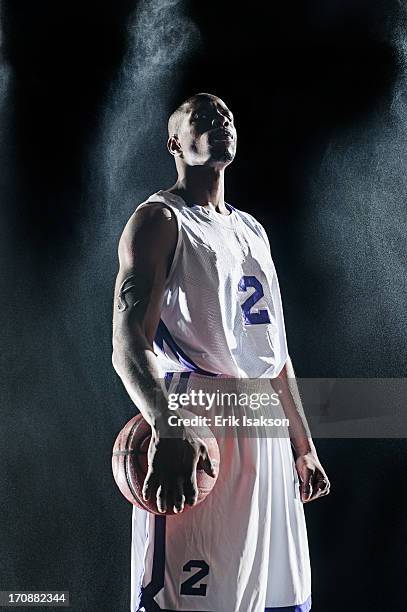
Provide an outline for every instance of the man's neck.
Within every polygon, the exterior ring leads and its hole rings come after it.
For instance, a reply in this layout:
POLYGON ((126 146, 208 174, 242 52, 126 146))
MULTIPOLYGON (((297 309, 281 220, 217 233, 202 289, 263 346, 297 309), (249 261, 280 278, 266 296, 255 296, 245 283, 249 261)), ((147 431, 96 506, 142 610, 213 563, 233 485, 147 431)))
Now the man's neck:
POLYGON ((200 166, 189 167, 182 175, 179 174, 178 179, 174 186, 168 190, 183 198, 187 204, 200 205, 207 208, 212 207, 221 214, 229 215, 224 199, 224 171, 200 166))

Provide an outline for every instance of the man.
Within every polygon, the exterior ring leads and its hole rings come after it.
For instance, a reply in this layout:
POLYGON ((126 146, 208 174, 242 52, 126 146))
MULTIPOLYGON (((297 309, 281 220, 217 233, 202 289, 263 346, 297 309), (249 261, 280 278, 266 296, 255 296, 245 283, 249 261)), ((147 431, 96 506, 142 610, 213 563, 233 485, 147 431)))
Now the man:
POLYGON ((169 118, 168 150, 175 158, 178 180, 170 189, 156 193, 138 207, 126 226, 119 244, 120 268, 115 289, 113 349, 113 363, 130 396, 152 428, 148 472, 143 491, 145 499, 156 498, 160 513, 173 508, 174 516, 155 516, 133 508, 132 574, 132 611, 262 612, 279 610, 305 612, 311 608, 310 569, 303 503, 327 494, 330 485, 309 437, 288 354, 279 286, 266 233, 253 217, 227 204, 224 199, 224 170, 234 160, 237 137, 233 115, 221 99, 209 94, 197 94, 182 104, 169 118), (199 439, 189 428, 179 425, 176 438, 170 433, 167 392, 212 387, 217 381, 246 378, 258 379, 279 393, 281 404, 290 423, 289 436, 268 437, 226 436, 219 440, 221 455, 219 479, 206 501, 185 513, 184 506, 196 504, 196 464, 200 460, 208 474, 213 475, 213 468, 204 439, 199 439))

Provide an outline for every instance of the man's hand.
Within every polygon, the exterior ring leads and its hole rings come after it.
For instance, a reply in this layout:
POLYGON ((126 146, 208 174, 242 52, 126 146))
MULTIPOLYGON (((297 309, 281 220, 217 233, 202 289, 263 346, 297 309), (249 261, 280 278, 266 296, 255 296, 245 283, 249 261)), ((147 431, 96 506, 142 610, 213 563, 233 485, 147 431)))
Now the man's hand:
POLYGON ((301 501, 304 503, 311 501, 328 494, 330 490, 330 482, 317 456, 312 452, 296 457, 296 467, 300 480, 300 485, 301 501))
POLYGON ((177 430, 176 437, 162 437, 158 428, 152 428, 152 434, 148 452, 148 459, 149 467, 143 487, 143 497, 145 501, 156 497, 157 507, 160 512, 172 509, 176 513, 182 512, 186 503, 192 506, 196 504, 198 493, 196 474, 197 465, 199 461, 208 476, 215 477, 215 472, 205 442, 194 434, 192 430, 182 427, 177 430))

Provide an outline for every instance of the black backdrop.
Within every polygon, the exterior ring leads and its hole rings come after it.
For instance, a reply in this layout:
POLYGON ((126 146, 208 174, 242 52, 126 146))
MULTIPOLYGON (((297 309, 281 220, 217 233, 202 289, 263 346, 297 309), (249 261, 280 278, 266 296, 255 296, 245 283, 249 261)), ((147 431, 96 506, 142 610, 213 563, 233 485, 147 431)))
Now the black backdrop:
MULTIPOLYGON (((0 141, 2 339, 0 517, 1 530, 0 589, 69 589, 74 611, 128 610, 130 571, 130 508, 114 487, 110 471, 110 453, 114 436, 134 410, 111 367, 110 324, 118 236, 136 203, 153 191, 169 186, 175 178, 173 164, 165 149, 167 115, 177 103, 196 91, 211 91, 224 99, 236 116, 239 139, 237 159, 227 172, 227 201, 256 215, 268 229, 282 290, 290 351, 298 377, 401 377, 406 375, 405 257, 406 133, 407 106, 406 60, 407 10, 400 1, 325 0, 281 3, 183 2, 172 0, 133 2, 126 0, 59 3, 3 0, 1 8, 0 141)), ((306 507, 313 566, 314 611, 401 609, 403 605, 407 450, 404 440, 317 440, 319 451, 333 484, 331 496, 306 507)))

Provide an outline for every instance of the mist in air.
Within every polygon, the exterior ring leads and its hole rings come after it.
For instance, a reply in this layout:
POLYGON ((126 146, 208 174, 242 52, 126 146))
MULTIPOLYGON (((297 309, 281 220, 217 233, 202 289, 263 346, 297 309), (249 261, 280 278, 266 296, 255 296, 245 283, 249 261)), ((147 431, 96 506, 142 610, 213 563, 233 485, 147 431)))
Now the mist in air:
POLYGON ((181 0, 142 0, 128 25, 128 50, 119 74, 112 86, 103 112, 101 130, 91 154, 91 168, 97 178, 95 182, 103 198, 108 226, 112 232, 119 230, 138 202, 152 189, 160 189, 163 182, 174 179, 174 164, 166 150, 167 128, 167 118, 172 110, 170 102, 182 77, 182 65, 192 51, 199 49, 200 41, 199 30, 192 20, 184 14, 185 2, 181 0))
MULTIPOLYGON (((302 197, 306 201, 294 223, 302 237, 302 251, 296 253, 301 259, 301 271, 308 271, 305 279, 299 277, 298 282, 304 284, 304 301, 293 291, 288 306, 296 311, 296 324, 290 329, 294 347, 300 330, 299 353, 315 355, 314 365, 304 366, 310 376, 402 376, 405 369, 407 330, 407 278, 406 274, 407 254, 406 243, 407 221, 407 8, 404 3, 397 3, 398 8, 381 27, 381 38, 392 50, 396 59, 397 74, 391 87, 370 112, 350 124, 332 128, 321 155, 308 176, 302 197), (319 320, 327 333, 321 334, 316 332, 319 320)), ((347 94, 352 101, 351 85, 347 94)))
MULTIPOLYGON (((102 47, 96 53, 91 45, 81 58, 75 57, 75 29, 81 26, 80 18, 63 6, 73 23, 73 32, 65 35, 66 63, 45 72, 44 64, 52 55, 41 56, 42 35, 59 41, 58 22, 48 28, 42 23, 41 6, 35 16, 43 30, 30 28, 29 16, 21 20, 21 30, 30 29, 24 57, 12 49, 15 42, 11 28, 21 15, 7 21, 10 55, 15 65, 11 71, 5 58, 0 69, 1 150, 7 169, 1 176, 5 213, 0 227, 7 266, 2 271, 2 425, 0 433, 0 485, 2 504, 2 584, 10 588, 68 588, 75 585, 76 609, 111 609, 110 594, 122 583, 121 600, 113 602, 117 609, 125 609, 128 596, 128 577, 117 573, 129 551, 130 508, 122 501, 111 476, 110 459, 115 434, 136 412, 111 365, 111 317, 119 235, 140 199, 174 178, 173 162, 166 150, 166 121, 182 64, 199 43, 199 30, 185 14, 182 0, 146 0, 137 4, 127 22, 126 51, 120 66, 98 104, 87 107, 76 79, 75 64, 85 79, 87 56, 95 54, 89 73, 98 69, 102 47), (77 119, 94 123, 94 129, 85 131, 80 121, 65 129, 66 120, 76 111, 77 119), (17 150, 19 175, 15 176, 12 160, 17 148, 9 127, 20 130, 17 150), (26 75, 24 58, 28 64, 30 44, 38 55, 26 75), (15 96, 13 113, 9 110, 9 91, 15 96), (104 587, 88 590, 95 579, 104 587), (25 86, 24 99, 20 96, 21 82, 25 86), (13 123, 19 112, 19 126, 13 123)), ((84 25, 82 45, 89 45, 84 25)))
MULTIPOLYGON (((128 608, 130 553, 130 509, 117 491, 109 467, 114 436, 136 411, 111 365, 111 318, 119 236, 136 205, 153 192, 172 185, 176 168, 166 148, 166 122, 178 92, 189 86, 219 93, 235 113, 239 132, 239 152, 226 181, 231 203, 266 220, 282 290, 290 352, 296 357, 294 365, 303 376, 405 376, 406 316, 407 84, 407 9, 404 2, 337 1, 273 5, 267 14, 267 2, 240 9, 237 4, 161 0, 59 3, 19 3, 3 0, 0 60, 0 184, 2 215, 0 220, 1 284, 1 343, 0 512, 2 583, 5 589, 71 589, 75 610, 120 610, 128 608), (270 144, 253 120, 259 121, 259 101, 267 101, 268 118, 280 139, 270 144), (318 130, 316 152, 309 146, 309 124, 318 130), (321 130, 318 112, 324 99, 330 100, 321 130), (185 68, 196 52, 199 57, 189 74, 185 68), (375 62, 383 59, 379 76, 376 80, 375 62), (188 11, 201 16, 194 22, 188 11), (398 72, 392 76, 393 58, 398 72)), ((315 515, 314 547, 326 552, 316 571, 329 578, 341 567, 343 582, 349 584, 346 567, 378 557, 376 520, 395 510, 377 482, 386 481, 388 497, 395 489, 399 500, 403 463, 389 465, 390 457, 405 457, 405 448, 392 454, 384 439, 360 452, 329 439, 323 452, 336 472, 338 500, 315 515), (340 557, 331 557, 320 519, 325 511, 325 524, 337 525, 340 557), (353 546, 363 539, 371 548, 353 546)), ((332 604, 331 581, 319 581, 323 609, 332 604)), ((374 579, 381 580, 378 567, 371 583, 357 584, 362 608, 374 579)), ((400 571, 399 559, 387 555, 388 576, 400 571)), ((395 593, 389 578, 385 595, 395 593)))

